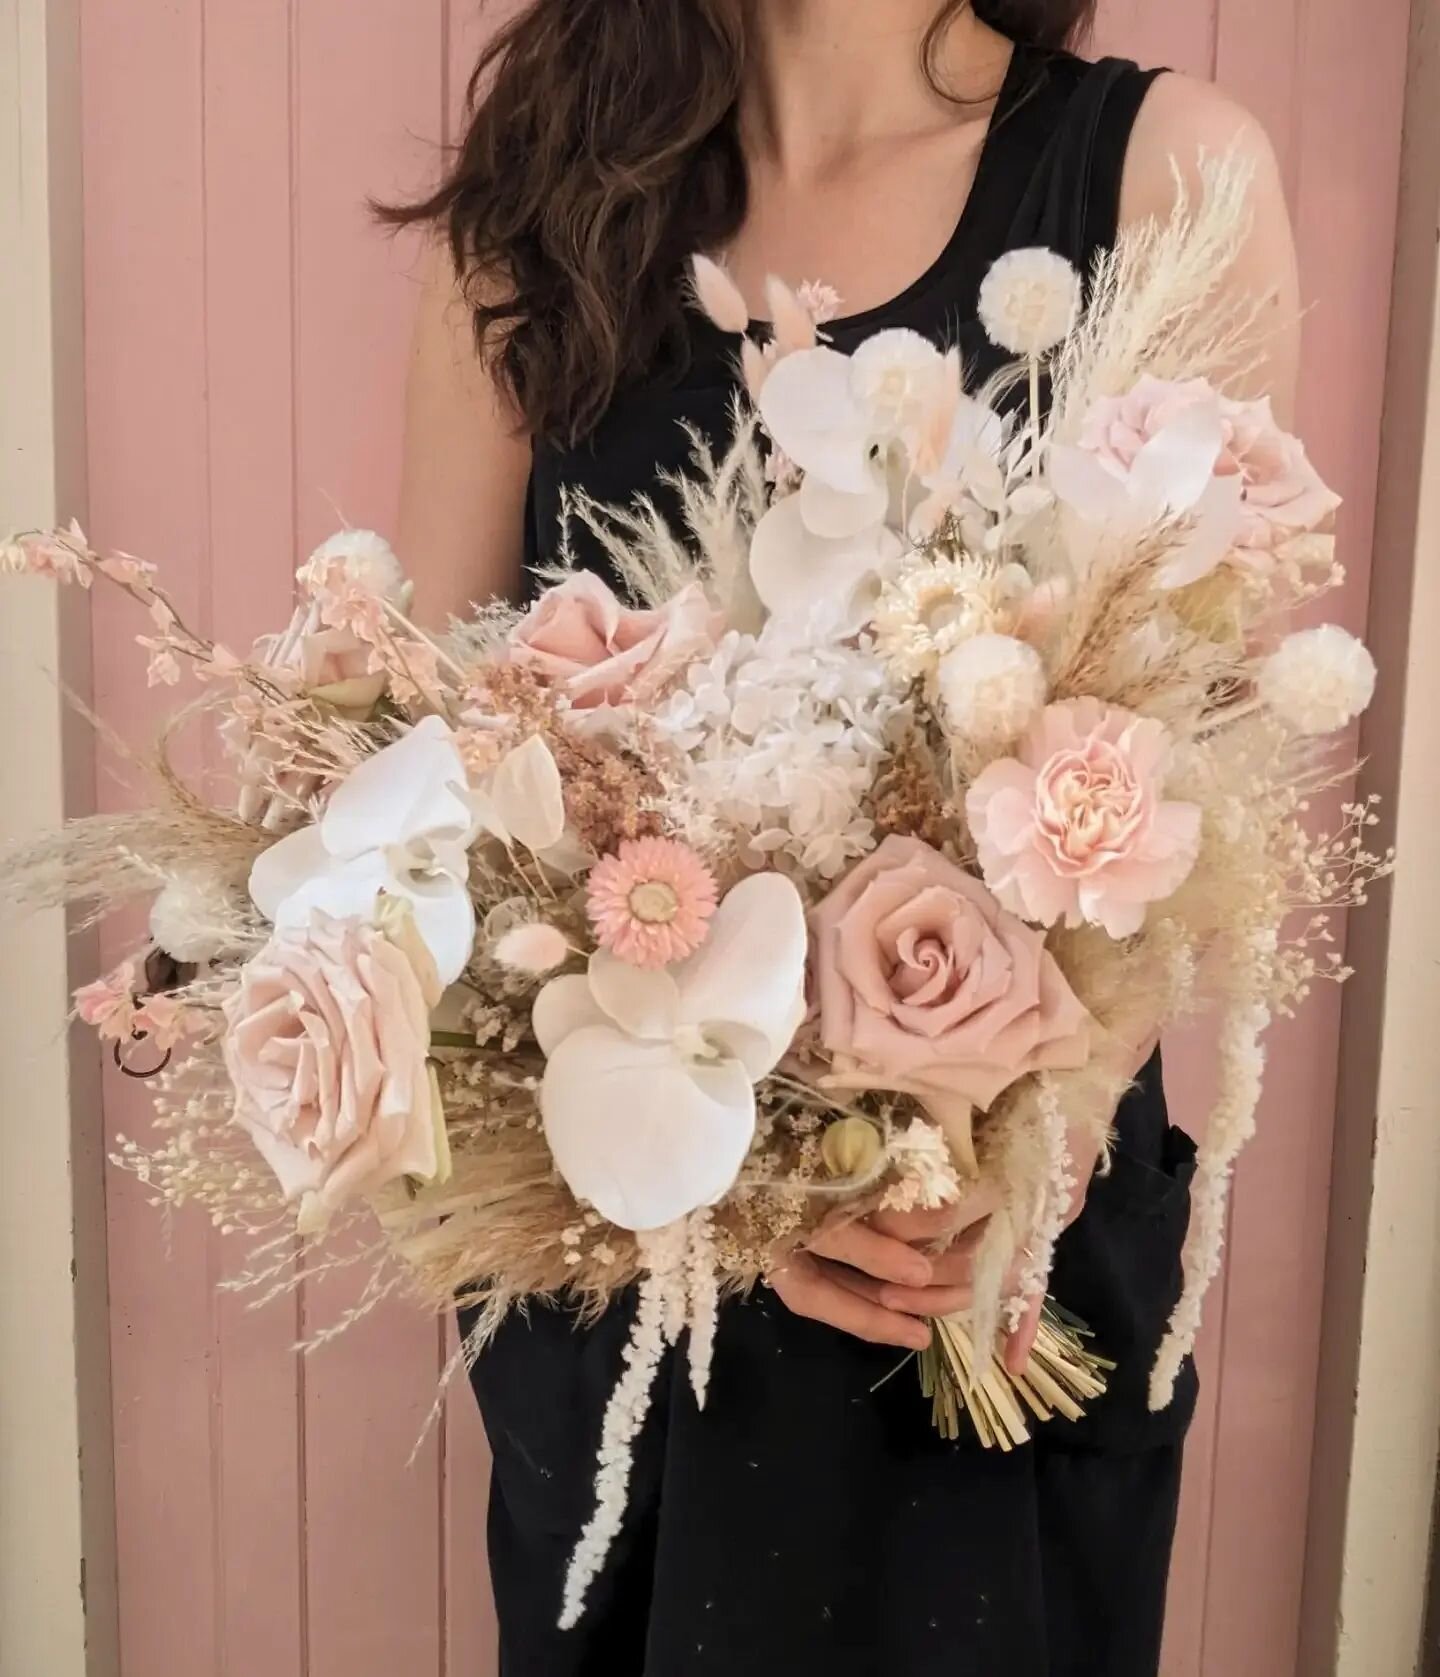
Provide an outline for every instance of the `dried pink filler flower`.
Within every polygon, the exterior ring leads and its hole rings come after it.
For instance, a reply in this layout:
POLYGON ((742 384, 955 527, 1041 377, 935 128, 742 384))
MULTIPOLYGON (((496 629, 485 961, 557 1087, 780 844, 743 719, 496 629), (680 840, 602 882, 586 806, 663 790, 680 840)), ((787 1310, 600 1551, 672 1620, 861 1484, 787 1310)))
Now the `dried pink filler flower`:
POLYGON ((689 956, 703 943, 717 900, 715 881, 703 863, 687 845, 664 837, 623 841, 616 853, 603 857, 588 877, 588 907, 599 943, 624 961, 643 968, 661 968, 689 956))

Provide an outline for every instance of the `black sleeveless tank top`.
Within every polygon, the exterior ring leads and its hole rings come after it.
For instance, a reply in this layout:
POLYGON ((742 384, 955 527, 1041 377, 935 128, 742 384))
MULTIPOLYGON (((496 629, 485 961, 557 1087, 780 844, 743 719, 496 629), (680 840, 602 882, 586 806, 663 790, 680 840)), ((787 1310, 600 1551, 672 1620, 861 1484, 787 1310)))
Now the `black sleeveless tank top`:
MULTIPOLYGON (((1004 357, 987 340, 977 318, 978 291, 989 267, 1002 254, 1018 248, 1048 246, 1088 274, 1096 254, 1116 238, 1124 157, 1134 118, 1156 73, 1113 58, 1093 65, 1067 54, 1017 46, 999 96, 968 201, 950 238, 936 261, 895 298, 875 308, 831 322, 824 329, 838 349, 848 352, 881 328, 908 327, 946 347, 959 346, 972 388, 997 370, 1004 357)), ((557 557, 563 490, 581 488, 602 504, 625 504, 646 493, 679 529, 678 506, 659 475, 685 471, 692 447, 683 427, 693 425, 722 449, 731 427, 731 403, 736 387, 735 342, 698 313, 693 317, 690 364, 679 374, 660 367, 647 382, 621 393, 591 436, 573 449, 537 442, 528 497, 526 525, 526 572, 557 557)), ((570 531, 577 562, 605 573, 606 560, 585 529, 570 531)), ((825 279, 827 275, 785 275, 793 282, 825 279)))

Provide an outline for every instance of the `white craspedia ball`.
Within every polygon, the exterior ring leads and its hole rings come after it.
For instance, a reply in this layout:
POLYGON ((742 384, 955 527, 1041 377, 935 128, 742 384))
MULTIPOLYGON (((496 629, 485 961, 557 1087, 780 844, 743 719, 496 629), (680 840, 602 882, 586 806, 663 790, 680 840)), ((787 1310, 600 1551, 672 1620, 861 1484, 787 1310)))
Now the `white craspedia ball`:
POLYGON ((1043 662, 1034 648, 1010 636, 982 633, 962 642, 941 659, 938 675, 939 692, 949 725, 956 732, 980 744, 1004 744, 1014 739, 1024 731, 1047 700, 1047 683, 1043 662))
POLYGON ((1367 707, 1373 695, 1377 673, 1374 659, 1362 642, 1338 625, 1329 624, 1291 634, 1262 662, 1256 683, 1257 697, 1295 732, 1309 736, 1329 734, 1345 727, 1367 707))
POLYGON ((388 542, 376 532, 365 530, 344 530, 331 537, 316 549, 297 574, 302 582, 316 580, 336 561, 341 562, 350 578, 370 591, 397 602, 408 588, 406 577, 396 554, 388 542))
POLYGON ((218 956, 231 940, 236 905, 233 896, 224 885, 195 873, 172 877, 153 902, 150 914, 150 931, 155 943, 178 962, 189 964, 203 964, 218 956))
POLYGON ((996 345, 1016 355, 1035 359, 1049 352, 1069 334, 1080 307, 1081 279, 1073 265, 1053 251, 1038 247, 1011 251, 994 262, 981 287, 978 303, 979 318, 987 334, 996 345))

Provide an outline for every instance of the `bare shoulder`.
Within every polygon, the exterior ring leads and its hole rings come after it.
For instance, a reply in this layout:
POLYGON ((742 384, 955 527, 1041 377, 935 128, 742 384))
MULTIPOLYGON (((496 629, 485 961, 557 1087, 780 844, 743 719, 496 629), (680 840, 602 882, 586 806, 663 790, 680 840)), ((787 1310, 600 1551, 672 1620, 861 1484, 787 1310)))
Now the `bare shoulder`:
POLYGON ((1249 206, 1251 226, 1225 282, 1233 291, 1264 299, 1269 322, 1264 331, 1266 349, 1259 362, 1236 380, 1236 390, 1267 391, 1282 412, 1289 410, 1298 374, 1301 306, 1295 246, 1281 170, 1269 135, 1250 112, 1215 86, 1175 73, 1156 78, 1138 113, 1127 154, 1120 203, 1121 227, 1170 215, 1180 187, 1192 201, 1200 189, 1200 160, 1230 155, 1242 159, 1250 168, 1249 206))
POLYGON ((1154 81, 1137 115, 1127 155, 1121 202, 1121 224, 1168 212, 1174 201, 1176 168, 1189 189, 1198 183, 1200 159, 1229 154, 1244 158, 1252 172, 1252 198, 1257 217, 1267 209, 1284 211, 1283 184, 1274 148, 1264 128, 1248 110, 1213 84, 1169 72, 1154 81))

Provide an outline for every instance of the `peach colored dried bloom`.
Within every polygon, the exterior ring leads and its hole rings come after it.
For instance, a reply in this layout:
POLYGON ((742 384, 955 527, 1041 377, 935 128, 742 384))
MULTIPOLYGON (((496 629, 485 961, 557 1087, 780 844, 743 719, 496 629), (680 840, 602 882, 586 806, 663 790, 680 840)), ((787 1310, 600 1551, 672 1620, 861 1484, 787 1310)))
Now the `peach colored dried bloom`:
POLYGON ((661 968, 689 956, 703 943, 717 900, 715 881, 703 863, 687 845, 668 838, 643 838, 624 842, 616 853, 603 857, 589 875, 588 905, 598 942, 625 962, 645 968, 661 968))
POLYGON ((128 1039, 133 1034, 136 1008, 135 992, 139 981, 137 966, 133 960, 127 960, 104 977, 76 991, 74 999, 78 1017, 106 1040, 128 1039))

